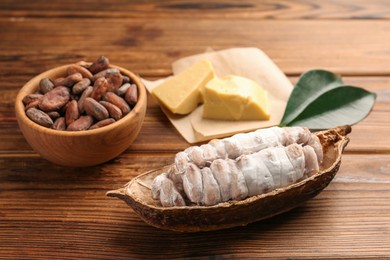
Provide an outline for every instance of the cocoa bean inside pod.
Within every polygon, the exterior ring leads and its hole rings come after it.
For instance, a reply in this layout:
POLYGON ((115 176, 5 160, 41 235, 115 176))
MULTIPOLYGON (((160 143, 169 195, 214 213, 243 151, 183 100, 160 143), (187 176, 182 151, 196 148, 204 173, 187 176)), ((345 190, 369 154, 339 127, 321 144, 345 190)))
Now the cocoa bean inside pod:
MULTIPOLYGON (((313 174, 309 168, 310 174, 291 183, 289 178, 283 178, 289 176, 286 171, 279 179, 274 181, 290 183, 285 186, 276 189, 268 190, 266 182, 262 182, 255 184, 264 187, 264 193, 254 195, 241 199, 240 196, 211 206, 196 204, 183 197, 186 201, 184 206, 179 196, 184 196, 184 188, 176 185, 186 173, 175 173, 175 164, 141 174, 134 178, 122 188, 108 192, 107 196, 116 197, 125 201, 146 223, 159 228, 183 232, 209 231, 245 225, 291 210, 320 193, 331 181, 339 169, 343 152, 349 141, 348 135, 351 131, 351 126, 343 126, 324 131, 316 132, 314 136, 318 140, 323 155, 318 170, 313 174), (167 179, 167 184, 164 189, 160 190, 160 194, 152 192, 154 181, 157 176, 165 177, 156 185, 160 185, 167 179), (164 207, 162 202, 152 196, 169 199, 168 204, 175 204, 180 206, 172 206, 164 207), (167 191, 171 196, 165 197, 167 191), (166 178, 173 175, 171 179, 166 178)), ((256 176, 259 162, 255 160, 251 164, 245 163, 248 176, 256 176)), ((300 167, 299 156, 294 159, 295 153, 292 149, 292 158, 286 159, 293 163, 292 166, 280 168, 290 172, 295 167, 300 167)), ((240 183, 240 178, 237 178, 237 170, 224 173, 231 175, 230 179, 240 183)), ((242 194, 242 190, 237 190, 237 186, 231 185, 232 193, 242 194)), ((200 178, 205 178, 209 181, 212 176, 201 171, 200 178)), ((314 148, 311 148, 312 154, 315 154, 314 148)), ((200 201, 201 194, 195 201, 200 201)), ((201 192, 206 192, 202 186, 201 192)), ((296 130, 291 127, 292 133, 296 130)), ((204 169, 209 169, 206 165, 204 169)))

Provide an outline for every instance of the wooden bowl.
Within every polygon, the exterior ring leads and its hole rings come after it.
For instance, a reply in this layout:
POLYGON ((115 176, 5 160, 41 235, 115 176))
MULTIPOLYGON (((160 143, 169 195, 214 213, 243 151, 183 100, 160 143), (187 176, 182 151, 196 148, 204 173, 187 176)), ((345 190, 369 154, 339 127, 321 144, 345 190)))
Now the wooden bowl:
POLYGON ((37 124, 28 118, 25 113, 25 107, 22 100, 26 95, 36 92, 41 79, 46 77, 52 79, 65 76, 69 64, 46 71, 30 80, 22 87, 17 96, 15 106, 16 117, 20 128, 25 138, 32 148, 44 158, 56 164, 76 167, 97 165, 113 159, 127 149, 134 141, 138 135, 142 126, 146 111, 147 104, 146 91, 142 83, 136 75, 126 69, 112 65, 110 67, 118 68, 122 74, 127 76, 138 86, 138 102, 129 114, 116 122, 98 129, 81 131, 63 131, 50 129, 37 124))

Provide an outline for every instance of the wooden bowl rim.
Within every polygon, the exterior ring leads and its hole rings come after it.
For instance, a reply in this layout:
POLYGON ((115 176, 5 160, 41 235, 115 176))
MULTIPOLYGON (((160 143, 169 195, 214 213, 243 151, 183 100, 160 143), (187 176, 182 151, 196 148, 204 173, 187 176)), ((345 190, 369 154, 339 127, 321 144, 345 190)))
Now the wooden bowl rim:
POLYGON ((100 128, 88 130, 80 131, 62 131, 49 128, 40 125, 34 122, 28 118, 25 112, 25 107, 22 100, 25 96, 34 92, 38 87, 38 85, 34 86, 35 82, 42 78, 47 77, 57 72, 64 71, 70 66, 77 63, 70 64, 64 65, 47 70, 34 77, 27 82, 22 87, 18 92, 15 102, 15 111, 17 118, 23 122, 26 126, 35 130, 49 135, 64 136, 88 136, 101 133, 110 131, 134 117, 140 113, 142 107, 146 105, 146 91, 144 86, 141 80, 132 72, 122 67, 110 64, 109 68, 117 68, 123 74, 130 77, 131 79, 137 86, 139 98, 137 103, 131 111, 125 116, 119 120, 113 123, 100 128))

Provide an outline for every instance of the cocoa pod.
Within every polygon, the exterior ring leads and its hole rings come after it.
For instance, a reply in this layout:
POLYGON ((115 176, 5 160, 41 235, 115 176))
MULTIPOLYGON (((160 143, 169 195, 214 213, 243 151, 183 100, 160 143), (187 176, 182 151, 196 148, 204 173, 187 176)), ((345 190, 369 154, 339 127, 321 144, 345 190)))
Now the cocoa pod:
POLYGON ((116 94, 119 88, 122 84, 123 80, 123 76, 119 73, 114 73, 109 76, 107 80, 108 80, 108 91, 115 92, 116 94))
POLYGON ((35 93, 37 94, 30 94, 25 96, 22 100, 22 101, 24 105, 28 105, 29 103, 34 101, 39 100, 44 96, 41 94, 35 93))
POLYGON ((80 113, 84 113, 84 102, 86 97, 89 97, 93 89, 93 88, 94 87, 90 86, 85 90, 84 91, 78 101, 78 105, 79 111, 80 113))
POLYGON ((130 88, 126 91, 125 95, 125 99, 127 103, 131 106, 135 106, 135 105, 138 101, 138 90, 136 85, 135 84, 131 84, 130 88))
POLYGON ((48 78, 44 78, 42 79, 41 79, 39 83, 39 87, 40 93, 44 94, 50 91, 54 88, 54 85, 52 81, 48 78))
POLYGON ((101 104, 94 99, 90 97, 87 97, 84 102, 84 109, 87 115, 93 116, 95 118, 100 121, 101 120, 108 118, 109 116, 108 110, 101 104))
POLYGON ((89 70, 82 66, 75 64, 74 65, 70 65, 67 69, 67 74, 70 75, 77 73, 79 73, 85 78, 91 79, 93 76, 93 75, 89 70))
POLYGON ((89 129, 90 127, 93 123, 93 117, 86 115, 87 116, 82 116, 67 127, 67 130, 70 131, 80 131, 89 129))
POLYGON ((26 112, 26 114, 31 120, 40 125, 46 127, 51 127, 53 124, 53 122, 51 118, 44 112, 36 108, 29 108, 26 112))
POLYGON ((65 119, 66 125, 69 125, 79 118, 80 116, 78 108, 78 104, 76 100, 73 100, 68 104, 65 115, 65 119))
POLYGON ((66 130, 66 126, 65 119, 64 117, 60 117, 58 118, 57 118, 52 126, 52 128, 56 130, 60 130, 62 131, 66 130))
POLYGON ((39 103, 39 108, 45 112, 57 110, 64 106, 68 101, 70 97, 69 89, 65 87, 61 86, 60 86, 44 94, 39 103))
POLYGON ((45 114, 49 115, 49 116, 53 121, 57 119, 61 116, 59 112, 55 111, 50 111, 52 112, 48 112, 45 114))
POLYGON ((68 76, 61 81, 56 81, 54 82, 55 86, 63 86, 70 87, 74 85, 76 83, 82 80, 83 78, 83 76, 79 73, 75 73, 73 74, 68 76))
POLYGON ((123 98, 119 96, 112 92, 108 92, 104 95, 103 100, 111 103, 118 107, 122 112, 123 116, 129 113, 131 109, 130 107, 123 98))
POLYGON ((103 105, 108 111, 110 116, 117 121, 118 120, 122 118, 122 112, 118 107, 111 103, 106 101, 100 101, 99 103, 103 105))
POLYGON ((120 87, 119 87, 118 91, 116 93, 120 96, 124 96, 126 92, 131 85, 130 83, 125 83, 120 87))
POLYGON ((106 57, 105 56, 101 56, 94 62, 92 64, 89 68, 89 71, 93 74, 94 74, 103 70, 107 69, 109 65, 109 59, 106 57))
POLYGON ((83 78, 83 79, 75 84, 72 89, 72 93, 76 95, 82 93, 89 85, 90 87, 91 82, 89 78, 83 78))
POLYGON ((96 123, 89 128, 90 130, 95 129, 111 124, 115 122, 116 121, 112 118, 109 118, 102 120, 96 123))
POLYGON ((102 77, 96 80, 93 87, 93 90, 89 96, 97 101, 99 101, 106 92, 107 92, 108 88, 108 82, 106 78, 102 77))
POLYGON ((98 73, 97 73, 94 75, 93 76, 91 80, 92 80, 92 82, 96 81, 97 79, 103 77, 107 78, 111 76, 110 75, 117 73, 121 73, 120 72, 117 68, 109 68, 107 69, 106 69, 98 73))

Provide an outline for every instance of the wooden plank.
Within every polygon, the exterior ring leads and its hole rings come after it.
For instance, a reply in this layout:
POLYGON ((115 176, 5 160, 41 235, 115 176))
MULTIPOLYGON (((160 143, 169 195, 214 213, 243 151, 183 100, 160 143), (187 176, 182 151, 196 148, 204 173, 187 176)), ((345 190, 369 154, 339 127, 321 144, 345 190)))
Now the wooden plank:
POLYGON ((23 20, 12 20, 0 17, 0 26, 2 33, 2 40, 0 44, 0 56, 1 76, 20 75, 26 74, 33 76, 49 68, 83 59, 93 59, 102 54, 109 56, 115 64, 124 66, 144 76, 165 76, 171 73, 170 64, 178 58, 203 52, 210 47, 217 50, 235 47, 257 47, 265 51, 287 75, 299 75, 304 71, 315 68, 321 68, 347 75, 390 75, 388 63, 389 53, 385 43, 390 41, 390 24, 385 21, 367 20, 334 21, 318 20, 287 20, 263 21, 235 19, 221 20, 204 19, 190 20, 183 19, 179 22, 175 19, 112 19, 103 21, 96 19, 55 19, 27 18, 23 20), (76 28, 82 26, 82 33, 77 33, 76 28), (365 32, 370 33, 370 37, 366 36, 365 32))
POLYGON ((201 18, 228 18, 263 19, 345 19, 349 18, 356 19, 388 19, 390 16, 390 8, 386 0, 379 1, 359 0, 352 1, 344 0, 335 1, 329 0, 322 1, 308 0, 287 1, 281 0, 267 0, 263 1, 249 0, 238 1, 228 0, 209 2, 195 2, 190 0, 178 1, 173 0, 156 2, 136 0, 138 1, 109 0, 99 1, 86 0, 80 1, 72 0, 64 2, 62 1, 52 1, 48 2, 43 0, 30 1, 16 0, 4 0, 0 2, 0 15, 3 17, 56 17, 73 18, 77 17, 120 18, 134 17, 153 18, 192 18, 196 19, 201 18))
MULTIPOLYGON (((113 164, 81 169, 73 169, 51 166, 39 160, 25 160, 23 164, 18 159, 6 160, 7 166, 0 176, 0 230, 0 251, 11 258, 34 258, 38 254, 40 258, 81 258, 85 257, 102 258, 154 258, 162 255, 166 257, 211 256, 244 258, 251 256, 262 256, 283 258, 354 257, 379 257, 389 255, 390 231, 390 192, 388 188, 390 181, 389 155, 344 155, 341 167, 336 177, 320 195, 294 210, 267 220, 236 228, 220 231, 190 234, 175 233, 156 229, 147 225, 139 219, 129 207, 119 200, 105 197, 104 193, 110 189, 119 187, 142 171, 166 162, 170 155, 125 154, 113 164)), ((0 166, 6 161, 0 160, 0 166)))

